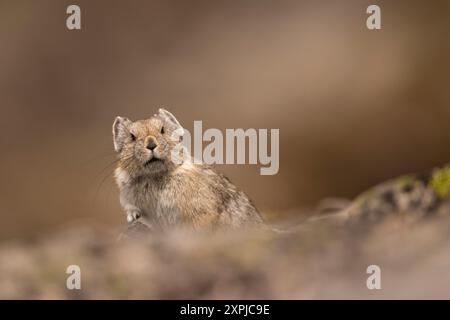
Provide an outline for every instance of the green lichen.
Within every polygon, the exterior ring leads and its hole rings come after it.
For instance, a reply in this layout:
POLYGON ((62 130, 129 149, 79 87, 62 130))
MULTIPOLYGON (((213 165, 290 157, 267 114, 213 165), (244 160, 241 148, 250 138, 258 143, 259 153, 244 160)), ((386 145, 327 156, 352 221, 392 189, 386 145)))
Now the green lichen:
POLYGON ((411 188, 413 188, 416 181, 416 177, 413 175, 404 175, 406 176, 399 177, 397 181, 397 184, 400 189, 411 188))
POLYGON ((386 186, 387 185, 392 185, 393 183, 397 183, 397 181, 395 180, 389 180, 381 184, 377 185, 376 185, 370 188, 356 197, 353 201, 353 206, 356 208, 360 208, 364 207, 367 203, 369 201, 372 199, 376 198, 379 194, 380 192, 380 188, 382 188, 386 186))
POLYGON ((369 200, 374 193, 374 188, 372 188, 359 195, 355 198, 353 202, 353 206, 356 208, 360 208, 364 206, 367 201, 368 200, 369 200))
POLYGON ((431 187, 441 199, 448 196, 450 192, 450 165, 438 170, 437 170, 433 173, 432 177, 429 183, 429 187, 431 187))

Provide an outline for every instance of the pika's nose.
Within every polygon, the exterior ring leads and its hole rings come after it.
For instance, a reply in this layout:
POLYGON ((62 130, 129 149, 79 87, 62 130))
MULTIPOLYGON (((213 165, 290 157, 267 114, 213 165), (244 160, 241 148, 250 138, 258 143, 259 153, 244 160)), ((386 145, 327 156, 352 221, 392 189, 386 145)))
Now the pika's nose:
POLYGON ((154 138, 152 137, 148 137, 146 140, 146 148, 153 151, 157 146, 157 145, 154 138))

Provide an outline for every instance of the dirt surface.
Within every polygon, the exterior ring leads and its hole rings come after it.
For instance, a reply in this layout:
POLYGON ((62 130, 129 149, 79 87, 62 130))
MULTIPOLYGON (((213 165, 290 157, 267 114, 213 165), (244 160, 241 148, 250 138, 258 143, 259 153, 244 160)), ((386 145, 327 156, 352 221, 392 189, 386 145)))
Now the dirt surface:
POLYGON ((450 298, 450 279, 448 272, 450 266, 449 219, 437 218, 431 221, 406 226, 402 219, 389 219, 375 226, 352 226, 330 223, 324 221, 297 227, 286 233, 251 230, 213 233, 196 233, 186 230, 177 230, 161 233, 148 233, 144 236, 135 234, 118 240, 118 231, 79 227, 32 240, 5 242, 0 247, 0 298, 51 299, 113 299, 117 298, 156 299, 280 299, 397 298, 450 298), (81 290, 67 290, 66 285, 66 267, 76 264, 81 267, 81 290), (369 290, 365 283, 369 276, 366 272, 368 265, 378 265, 381 269, 381 290, 369 290))

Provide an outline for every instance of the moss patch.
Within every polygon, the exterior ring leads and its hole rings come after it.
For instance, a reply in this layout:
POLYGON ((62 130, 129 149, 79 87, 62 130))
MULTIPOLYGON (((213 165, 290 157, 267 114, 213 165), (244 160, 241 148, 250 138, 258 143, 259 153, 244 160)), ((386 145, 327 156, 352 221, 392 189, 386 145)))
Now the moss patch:
POLYGON ((398 187, 402 190, 408 188, 413 188, 416 181, 417 181, 415 176, 413 175, 406 175, 399 178, 398 177, 397 183, 398 187))
POLYGON ((450 166, 447 166, 443 168, 435 171, 429 183, 429 185, 436 193, 439 197, 443 198, 448 196, 450 192, 450 166))

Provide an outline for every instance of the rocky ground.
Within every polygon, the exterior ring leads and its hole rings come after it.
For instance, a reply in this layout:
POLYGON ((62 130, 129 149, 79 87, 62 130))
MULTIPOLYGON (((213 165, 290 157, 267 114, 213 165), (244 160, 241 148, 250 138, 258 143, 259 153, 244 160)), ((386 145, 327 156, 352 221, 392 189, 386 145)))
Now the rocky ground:
POLYGON ((23 298, 28 299, 113 299, 117 298, 132 299, 255 299, 356 298, 450 298, 450 240, 450 218, 436 217, 417 223, 406 222, 400 214, 373 225, 332 223, 326 219, 298 226, 285 233, 252 230, 212 233, 193 233, 187 230, 175 230, 163 233, 148 233, 144 236, 129 235, 118 238, 119 231, 80 227, 29 240, 4 242, 0 247, 0 298, 5 299, 23 298), (76 264, 81 267, 81 290, 67 290, 66 285, 66 267, 76 264), (378 265, 381 269, 381 290, 369 290, 365 283, 369 276, 366 272, 368 265, 378 265))

